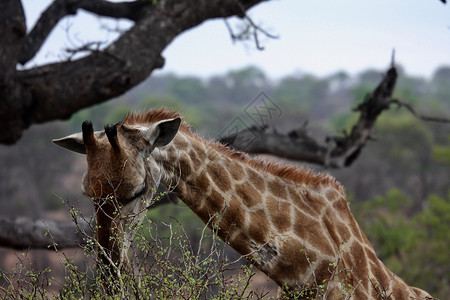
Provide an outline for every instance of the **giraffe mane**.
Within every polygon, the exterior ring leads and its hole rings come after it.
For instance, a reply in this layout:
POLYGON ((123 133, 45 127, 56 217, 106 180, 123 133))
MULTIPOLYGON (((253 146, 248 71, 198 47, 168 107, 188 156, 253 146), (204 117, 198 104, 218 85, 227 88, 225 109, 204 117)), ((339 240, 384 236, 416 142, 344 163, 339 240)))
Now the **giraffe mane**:
POLYGON ((202 139, 205 143, 212 145, 215 149, 229 157, 239 160, 256 169, 300 184, 315 185, 332 185, 343 194, 344 190, 340 183, 335 180, 335 178, 325 173, 316 173, 309 169, 302 167, 298 167, 289 165, 285 165, 279 162, 268 161, 263 159, 250 157, 248 154, 230 149, 224 145, 217 142, 210 142, 202 139))
MULTIPOLYGON (((151 124, 159 121, 176 118, 181 116, 177 111, 163 107, 164 108, 150 110, 146 112, 129 112, 123 121, 124 124, 151 124)), ((185 132, 190 132, 190 125, 183 121, 180 126, 180 129, 185 132)))
MULTIPOLYGON (((338 183, 331 175, 320 173, 318 174, 307 168, 284 165, 278 162, 272 162, 264 160, 260 158, 255 158, 251 157, 245 153, 230 149, 224 145, 217 142, 208 141, 193 133, 192 133, 190 125, 183 121, 180 126, 180 130, 190 135, 202 143, 209 145, 221 153, 233 159, 239 160, 248 165, 254 168, 262 171, 297 183, 301 183, 309 185, 332 185, 343 194, 344 190, 340 183, 338 183)), ((181 117, 177 111, 163 107, 164 108, 150 110, 146 112, 129 112, 122 123, 126 124, 140 124, 144 123, 151 124, 163 120, 181 117)))

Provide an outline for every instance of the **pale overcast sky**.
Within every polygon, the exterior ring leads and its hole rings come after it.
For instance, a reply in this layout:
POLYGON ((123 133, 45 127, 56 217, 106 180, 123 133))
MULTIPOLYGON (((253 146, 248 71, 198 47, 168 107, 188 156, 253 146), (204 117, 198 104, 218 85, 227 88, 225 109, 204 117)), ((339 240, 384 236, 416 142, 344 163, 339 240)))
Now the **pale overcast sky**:
MULTIPOLYGON (((444 5, 438 0, 320 0, 273 0, 260 4, 249 12, 253 20, 272 33, 279 35, 279 39, 266 41, 264 52, 240 43, 233 44, 223 20, 209 21, 181 35, 170 44, 162 54, 166 59, 166 64, 163 70, 155 73, 170 72, 186 75, 206 76, 223 73, 252 64, 261 67, 272 79, 297 72, 307 72, 322 76, 341 70, 354 74, 368 68, 384 69, 388 66, 392 49, 396 49, 396 59, 411 75, 430 76, 437 67, 443 65, 450 65, 450 5, 444 5)), ((114 38, 113 34, 100 31, 105 21, 85 13, 80 13, 75 17, 69 17, 60 22, 43 49, 29 66, 50 61, 57 61, 61 56, 61 48, 91 40, 102 40, 114 38), (67 38, 67 31, 72 38, 67 38)), ((41 12, 51 1, 23 0, 29 24, 33 24, 41 12)), ((126 22, 121 22, 119 26, 126 26, 126 22)))

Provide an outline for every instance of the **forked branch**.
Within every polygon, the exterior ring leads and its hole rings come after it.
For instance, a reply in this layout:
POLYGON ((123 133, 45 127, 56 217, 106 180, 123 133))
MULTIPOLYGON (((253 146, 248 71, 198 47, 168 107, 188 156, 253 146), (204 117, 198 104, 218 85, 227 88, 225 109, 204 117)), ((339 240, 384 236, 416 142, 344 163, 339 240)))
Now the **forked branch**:
POLYGON ((235 149, 249 153, 258 154, 271 154, 284 158, 322 165, 326 167, 339 168, 350 166, 358 157, 364 147, 371 138, 372 131, 379 116, 393 105, 407 108, 413 115, 425 121, 429 121, 450 123, 448 118, 425 117, 417 113, 410 104, 392 97, 398 74, 393 61, 391 66, 373 92, 367 94, 363 102, 353 110, 359 113, 359 119, 348 134, 344 132, 344 136, 334 136, 328 137, 322 143, 308 133, 305 125, 286 134, 279 133, 274 130, 268 130, 269 126, 254 126, 238 132, 220 138, 220 142, 228 145, 235 149))
POLYGON ((260 38, 261 35, 267 37, 271 39, 278 39, 278 36, 270 33, 262 27, 256 24, 252 18, 247 14, 244 7, 238 2, 240 8, 242 11, 242 15, 243 19, 241 24, 243 27, 238 29, 238 31, 234 30, 230 24, 227 19, 224 19, 225 24, 229 32, 231 38, 233 42, 240 42, 244 41, 253 40, 257 49, 260 50, 264 50, 264 46, 261 45, 260 38))

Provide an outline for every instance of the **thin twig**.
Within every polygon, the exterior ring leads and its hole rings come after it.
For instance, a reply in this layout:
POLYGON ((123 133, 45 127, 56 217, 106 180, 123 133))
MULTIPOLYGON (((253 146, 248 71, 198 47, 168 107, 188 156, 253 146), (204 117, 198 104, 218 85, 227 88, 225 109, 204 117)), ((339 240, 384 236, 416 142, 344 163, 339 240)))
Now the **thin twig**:
POLYGON ((427 116, 420 114, 416 112, 412 105, 404 101, 397 99, 390 99, 390 103, 395 104, 399 107, 403 107, 405 108, 415 116, 415 117, 424 121, 442 123, 450 123, 450 118, 438 117, 427 116))

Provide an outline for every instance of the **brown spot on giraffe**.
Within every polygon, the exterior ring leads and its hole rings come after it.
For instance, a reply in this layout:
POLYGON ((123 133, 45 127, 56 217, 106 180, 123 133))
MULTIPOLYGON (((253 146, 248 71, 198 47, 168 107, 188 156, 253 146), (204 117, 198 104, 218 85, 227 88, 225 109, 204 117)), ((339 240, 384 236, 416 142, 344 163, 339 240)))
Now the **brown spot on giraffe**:
POLYGON ((245 205, 247 207, 252 207, 258 204, 262 204, 262 197, 261 193, 251 186, 246 184, 239 184, 235 186, 235 191, 237 195, 245 205))
POLYGON ((370 299, 369 296, 371 294, 368 294, 367 289, 366 287, 366 290, 359 288, 361 286, 358 282, 358 285, 354 287, 357 288, 354 291, 354 299, 370 299))
POLYGON ((280 201, 273 197, 268 197, 267 202, 267 207, 270 214, 271 220, 274 225, 278 230, 279 233, 282 234, 290 230, 291 222, 291 208, 292 204, 288 202, 284 201, 280 201))
POLYGON ((279 249, 279 257, 283 257, 285 259, 280 259, 276 262, 272 272, 275 274, 276 281, 280 286, 285 281, 293 274, 304 274, 308 269, 308 263, 306 257, 302 251, 305 251, 302 245, 297 241, 293 240, 283 244, 279 249))
POLYGON ((234 164, 232 168, 229 170, 233 180, 236 181, 241 181, 245 176, 245 172, 243 167, 239 164, 234 164))
POLYGON ((199 191, 200 192, 205 192, 209 186, 209 179, 206 172, 204 171, 202 171, 199 175, 195 181, 193 181, 193 184, 195 184, 195 186, 199 191))
POLYGON ((367 260, 368 265, 370 263, 377 264, 379 260, 374 251, 372 250, 374 249, 368 249, 366 246, 365 252, 367 256, 368 262, 367 260))
POLYGON ((352 243, 349 250, 352 255, 354 262, 358 268, 366 268, 367 257, 366 256, 364 249, 361 245, 360 243, 355 241, 355 242, 352 243))
POLYGON ((333 242, 334 242, 334 245, 340 245, 343 241, 343 237, 341 237, 337 231, 337 229, 332 222, 332 217, 325 215, 322 221, 325 229, 328 234, 333 242))
POLYGON ((301 211, 297 209, 296 209, 294 225, 294 233, 298 236, 304 236, 308 235, 309 237, 310 232, 314 232, 314 228, 318 225, 317 224, 318 221, 305 214, 301 211))
POLYGON ((302 197, 305 207, 309 207, 312 211, 311 215, 315 215, 319 213, 322 209, 328 205, 325 201, 325 197, 319 194, 318 194, 313 190, 314 191, 309 191, 305 189, 303 192, 304 197, 302 197))
POLYGON ((216 223, 214 219, 218 210, 222 210, 225 206, 225 200, 223 196, 221 194, 214 190, 212 190, 208 198, 210 200, 200 204, 202 205, 199 209, 198 207, 197 215, 199 215, 201 219, 205 219, 209 218, 212 223, 208 224, 211 226, 216 223))
POLYGON ((328 256, 332 256, 337 254, 335 250, 329 242, 326 237, 326 234, 323 232, 319 232, 315 235, 312 235, 310 240, 310 244, 317 249, 321 249, 321 254, 328 256))
POLYGON ((264 244, 269 241, 270 237, 270 224, 266 222, 267 217, 263 209, 262 209, 249 213, 249 216, 252 221, 249 226, 248 231, 249 231, 249 235, 256 243, 260 245, 264 244))
POLYGON ((203 162, 198 156, 196 152, 192 149, 190 149, 188 153, 188 155, 191 159, 192 163, 193 166, 195 171, 196 171, 201 167, 203 162))
POLYGON ((216 162, 210 162, 207 166, 207 171, 209 175, 215 184, 216 184, 220 191, 226 192, 227 191, 231 188, 231 180, 229 175, 227 171, 224 171, 220 164, 216 162))
POLYGON ((396 286, 392 286, 392 295, 394 299, 403 299, 407 298, 407 295, 405 295, 404 290, 405 290, 405 286, 402 286, 398 285, 396 286))
POLYGON ((302 189, 299 193, 298 189, 294 188, 293 186, 289 185, 288 187, 288 191, 289 199, 291 199, 293 204, 295 205, 301 210, 305 213, 309 215, 315 215, 317 212, 308 204, 310 200, 306 196, 306 192, 302 189))
POLYGON ((247 255, 251 253, 252 251, 250 247, 249 241, 250 239, 247 235, 243 233, 241 233, 237 234, 230 243, 234 249, 239 253, 243 255, 247 255))
POLYGON ((348 216, 348 214, 349 210, 348 205, 346 201, 342 199, 339 199, 339 201, 335 201, 333 204, 333 208, 335 209, 335 213, 340 214, 346 217, 348 216))
POLYGON ((177 149, 177 150, 182 152, 191 147, 190 146, 184 139, 179 139, 174 142, 175 149, 177 149))
POLYGON ((260 188, 264 187, 264 180, 261 175, 257 173, 257 172, 250 168, 248 169, 247 170, 247 176, 249 180, 253 185, 254 187, 258 187, 260 188))
POLYGON ((269 192, 270 190, 271 194, 276 195, 281 198, 286 199, 287 199, 287 193, 285 185, 285 183, 280 180, 274 180, 269 182, 268 181, 269 192))
POLYGON ((347 241, 350 239, 351 235, 351 233, 346 224, 343 223, 339 221, 335 226, 338 233, 341 241, 347 241))
POLYGON ((301 212, 302 211, 297 211, 295 220, 293 228, 294 232, 297 236, 301 236, 311 245, 317 249, 321 249, 321 253, 329 256, 334 255, 335 252, 333 248, 329 243, 323 230, 318 230, 318 221, 301 212))
MULTIPOLYGON (((377 297, 368 282, 369 278, 376 278, 391 288, 396 285, 396 294, 402 292, 409 297, 431 297, 426 293, 408 286, 399 278, 395 276, 376 258, 372 247, 354 219, 345 201, 343 188, 330 175, 316 174, 309 170, 255 159, 216 143, 206 141, 190 131, 190 126, 183 122, 176 112, 161 109, 140 113, 130 113, 124 121, 104 131, 94 132, 92 126, 87 123, 83 126, 83 133, 72 135, 55 141, 59 146, 87 155, 88 169, 84 175, 83 184, 87 193, 98 201, 112 194, 119 205, 120 215, 130 215, 142 208, 143 198, 150 199, 159 184, 175 187, 175 194, 207 223, 211 215, 220 214, 219 235, 241 254, 246 255, 256 251, 251 257, 260 259, 259 267, 276 282, 294 289, 312 282, 313 275, 305 255, 319 266, 313 268, 321 278, 326 276, 325 264, 340 248, 342 242, 346 242, 343 255, 347 267, 353 268, 350 278, 364 280, 355 294, 362 298, 377 297), (275 203, 287 211, 281 215, 276 213, 275 203), (284 200, 277 204, 273 199, 284 200)), ((105 220, 105 214, 97 218, 104 226, 109 227, 105 235, 115 231, 125 236, 124 223, 118 219, 105 220)), ((123 247, 119 256, 114 257, 115 262, 125 258, 127 248, 123 247)), ((108 244, 109 239, 102 237, 102 242, 107 250, 112 250, 114 245, 108 244)), ((339 298, 338 294, 332 294, 329 299, 339 298)))
POLYGON ((390 277, 387 275, 383 265, 379 263, 375 265, 371 263, 370 263, 372 271, 372 280, 378 287, 378 291, 382 291, 387 290, 392 286, 392 282, 390 277))
POLYGON ((316 277, 317 282, 329 284, 330 280, 333 280, 332 276, 333 272, 333 268, 330 265, 331 262, 327 260, 323 260, 320 262, 315 264, 316 266, 314 270, 316 277))
POLYGON ((190 151, 192 151, 198 158, 202 164, 206 161, 207 156, 203 148, 200 144, 195 144, 191 145, 190 151))
POLYGON ((179 170, 183 170, 186 177, 189 177, 194 170, 191 166, 193 165, 193 162, 192 162, 190 157, 186 154, 182 154, 179 158, 178 170, 175 169, 174 171, 178 173, 180 172, 179 170))
POLYGON ((229 236, 235 231, 240 229, 244 227, 245 223, 245 219, 246 215, 241 203, 236 196, 232 196, 230 201, 227 206, 223 210, 223 212, 219 219, 219 226, 221 230, 218 234, 227 241, 229 236))

